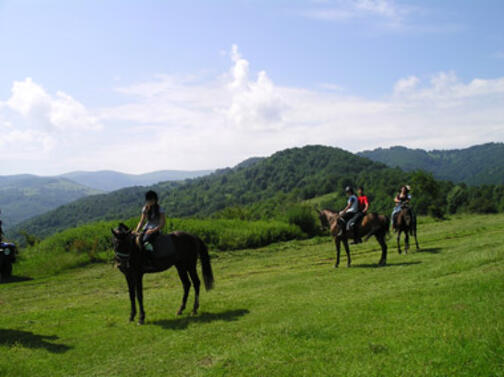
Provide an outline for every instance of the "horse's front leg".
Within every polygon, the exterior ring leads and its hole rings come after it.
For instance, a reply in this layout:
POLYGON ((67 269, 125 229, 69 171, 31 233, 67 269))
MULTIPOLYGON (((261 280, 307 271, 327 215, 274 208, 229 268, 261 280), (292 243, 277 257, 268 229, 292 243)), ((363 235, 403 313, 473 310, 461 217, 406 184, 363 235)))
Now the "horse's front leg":
POLYGON ((140 314, 138 324, 140 325, 144 324, 145 318, 145 314, 143 304, 143 284, 142 279, 143 281, 143 276, 144 275, 140 274, 137 276, 136 283, 136 290, 137 298, 139 305, 139 310, 140 314))
POLYGON ((126 278, 128 286, 130 301, 131 307, 129 321, 133 321, 136 315, 135 291, 135 282, 132 276, 127 276, 126 274, 126 278))
POLYGON ((351 262, 350 251, 347 238, 345 237, 343 240, 343 242, 345 249, 347 257, 347 267, 351 267, 351 262))
POLYGON ((400 239, 401 231, 399 228, 397 236, 397 241, 398 253, 401 254, 402 254, 401 246, 400 243, 400 239))
POLYGON ((409 249, 409 231, 406 231, 405 234, 405 254, 407 254, 409 249))
POLYGON ((340 240, 339 238, 335 238, 336 252, 337 256, 336 258, 336 262, 334 266, 336 268, 340 267, 339 266, 340 260, 340 248, 341 248, 340 244, 340 240))

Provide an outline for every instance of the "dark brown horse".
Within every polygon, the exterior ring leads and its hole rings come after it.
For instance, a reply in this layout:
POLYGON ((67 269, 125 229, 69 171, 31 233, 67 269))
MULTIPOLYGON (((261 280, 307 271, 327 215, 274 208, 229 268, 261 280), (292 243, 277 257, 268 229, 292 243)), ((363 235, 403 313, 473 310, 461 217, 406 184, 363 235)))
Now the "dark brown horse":
MULTIPOLYGON (((319 218, 324 229, 329 229, 335 241, 337 253, 337 258, 334 267, 337 268, 340 262, 340 243, 343 242, 347 256, 347 266, 351 267, 351 260, 348 239, 355 236, 352 231, 345 231, 346 224, 343 221, 338 213, 327 209, 319 211, 319 218)), ((370 237, 375 236, 382 249, 382 254, 378 264, 382 266, 386 264, 387 254, 387 246, 385 238, 389 230, 389 219, 387 216, 374 213, 367 213, 364 217, 357 231, 360 238, 365 237, 366 242, 370 237)))
POLYGON ((130 321, 134 320, 136 314, 135 295, 138 300, 140 315, 138 324, 144 324, 145 314, 143 306, 143 288, 142 281, 144 273, 152 273, 164 271, 174 265, 176 268, 184 289, 182 303, 176 314, 181 315, 185 308, 192 280, 195 292, 195 299, 192 314, 196 314, 199 307, 199 298, 200 280, 196 269, 199 256, 201 260, 203 277, 206 290, 212 289, 214 280, 207 247, 203 241, 196 236, 183 232, 175 232, 171 234, 174 247, 174 252, 167 257, 158 259, 154 257, 148 264, 146 253, 138 246, 137 235, 124 224, 120 224, 117 229, 113 229, 115 257, 119 268, 126 278, 129 290, 131 304, 130 321))
POLYGON ((395 221, 395 229, 397 232, 397 241, 398 251, 400 255, 402 252, 400 242, 400 236, 403 231, 405 235, 405 253, 407 254, 409 247, 409 235, 414 236, 417 250, 419 249, 419 246, 417 238, 417 232, 416 219, 410 207, 406 206, 403 206, 397 215, 395 221))

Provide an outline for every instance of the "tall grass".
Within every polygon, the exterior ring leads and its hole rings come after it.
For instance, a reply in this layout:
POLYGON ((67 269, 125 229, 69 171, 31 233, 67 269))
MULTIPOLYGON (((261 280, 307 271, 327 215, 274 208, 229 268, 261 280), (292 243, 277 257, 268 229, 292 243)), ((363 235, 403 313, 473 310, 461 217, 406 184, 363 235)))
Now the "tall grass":
MULTIPOLYGON (((111 251, 113 247, 111 229, 116 227, 120 221, 101 221, 69 229, 49 237, 37 244, 21 251, 20 262, 15 268, 19 273, 31 276, 54 274, 70 268, 81 266, 85 264, 110 261, 113 255, 111 251)), ((306 234, 297 226, 277 221, 208 220, 190 219, 167 219, 165 231, 170 232, 178 230, 185 231, 197 235, 212 249, 221 251, 260 247, 275 242, 306 238, 306 234)), ((123 222, 132 229, 136 226, 138 219, 132 218, 123 222)))

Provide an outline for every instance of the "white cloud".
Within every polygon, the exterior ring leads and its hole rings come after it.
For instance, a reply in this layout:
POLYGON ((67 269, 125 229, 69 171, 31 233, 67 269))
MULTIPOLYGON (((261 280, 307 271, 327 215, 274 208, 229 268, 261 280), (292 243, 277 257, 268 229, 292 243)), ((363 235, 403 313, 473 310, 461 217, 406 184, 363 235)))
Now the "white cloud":
POLYGON ((413 90, 418 84, 421 81, 415 76, 409 76, 409 77, 402 79, 401 79, 395 84, 394 88, 394 92, 395 94, 399 94, 413 90))
MULTIPOLYGON (((401 144, 412 147, 431 148, 463 147, 483 142, 504 140, 504 112, 502 106, 504 78, 488 79, 475 79, 467 83, 461 82, 453 72, 440 72, 425 81, 414 75, 397 80, 390 96, 375 100, 344 95, 341 91, 313 90, 276 86, 264 70, 256 75, 252 74, 251 63, 240 54, 237 46, 233 46, 230 53, 231 68, 228 73, 209 81, 163 76, 154 81, 121 89, 122 93, 135 96, 135 102, 102 111, 103 120, 112 121, 117 119, 152 125, 149 132, 152 136, 137 141, 135 148, 139 151, 145 148, 160 156, 160 168, 166 167, 166 160, 170 167, 199 168, 221 167, 233 164, 253 155, 267 155, 284 148, 308 144, 328 144, 355 151, 375 147, 401 144)), ((339 89, 337 84, 331 84, 331 88, 339 89)), ((115 154, 122 154, 116 149, 115 154)))
POLYGON ((41 126, 47 131, 62 131, 70 129, 76 130, 91 129, 98 129, 102 127, 95 117, 91 116, 83 105, 62 91, 58 91, 55 97, 48 94, 43 87, 37 84, 29 77, 22 81, 15 81, 13 84, 11 97, 5 102, 8 107, 22 116, 28 119, 36 126, 41 126))
POLYGON ((39 166, 49 167, 55 171, 113 169, 132 172, 143 172, 161 169, 193 169, 216 168, 233 165, 251 156, 268 155, 282 149, 309 144, 333 145, 352 151, 395 145, 424 148, 459 148, 490 141, 504 141, 504 77, 489 79, 476 78, 466 82, 459 79, 454 72, 439 72, 429 78, 412 75, 400 79, 392 86, 389 94, 378 99, 351 96, 340 90, 335 82, 319 90, 277 86, 265 71, 254 71, 251 63, 240 54, 237 45, 229 51, 230 69, 219 76, 209 79, 198 76, 157 75, 150 81, 117 88, 116 92, 122 96, 123 104, 106 108, 89 110, 70 96, 59 93, 53 96, 30 80, 25 80, 26 88, 13 94, 9 100, 0 105, 0 132, 4 135, 0 145, 9 144, 15 156, 3 158, 6 164, 18 163, 18 159, 26 159, 26 167, 39 166), (46 126, 30 126, 29 117, 45 120, 46 126), (7 111, 17 113, 17 118, 8 116, 7 111), (101 129, 94 131, 96 124, 104 124, 101 129))

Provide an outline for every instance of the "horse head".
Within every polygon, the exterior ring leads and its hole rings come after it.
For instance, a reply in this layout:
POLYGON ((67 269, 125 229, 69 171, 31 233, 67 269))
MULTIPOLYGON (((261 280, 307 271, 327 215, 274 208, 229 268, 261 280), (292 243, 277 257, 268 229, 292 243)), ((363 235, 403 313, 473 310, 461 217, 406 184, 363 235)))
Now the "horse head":
POLYGON ((114 236, 114 250, 116 259, 121 267, 121 261, 129 260, 131 256, 135 250, 135 237, 131 230, 124 224, 120 223, 116 229, 111 229, 111 231, 114 236))
POLYGON ((325 230, 329 229, 332 234, 335 235, 339 233, 340 227, 340 217, 339 213, 328 209, 323 209, 325 210, 318 211, 319 217, 321 224, 322 230, 326 231, 325 230))

